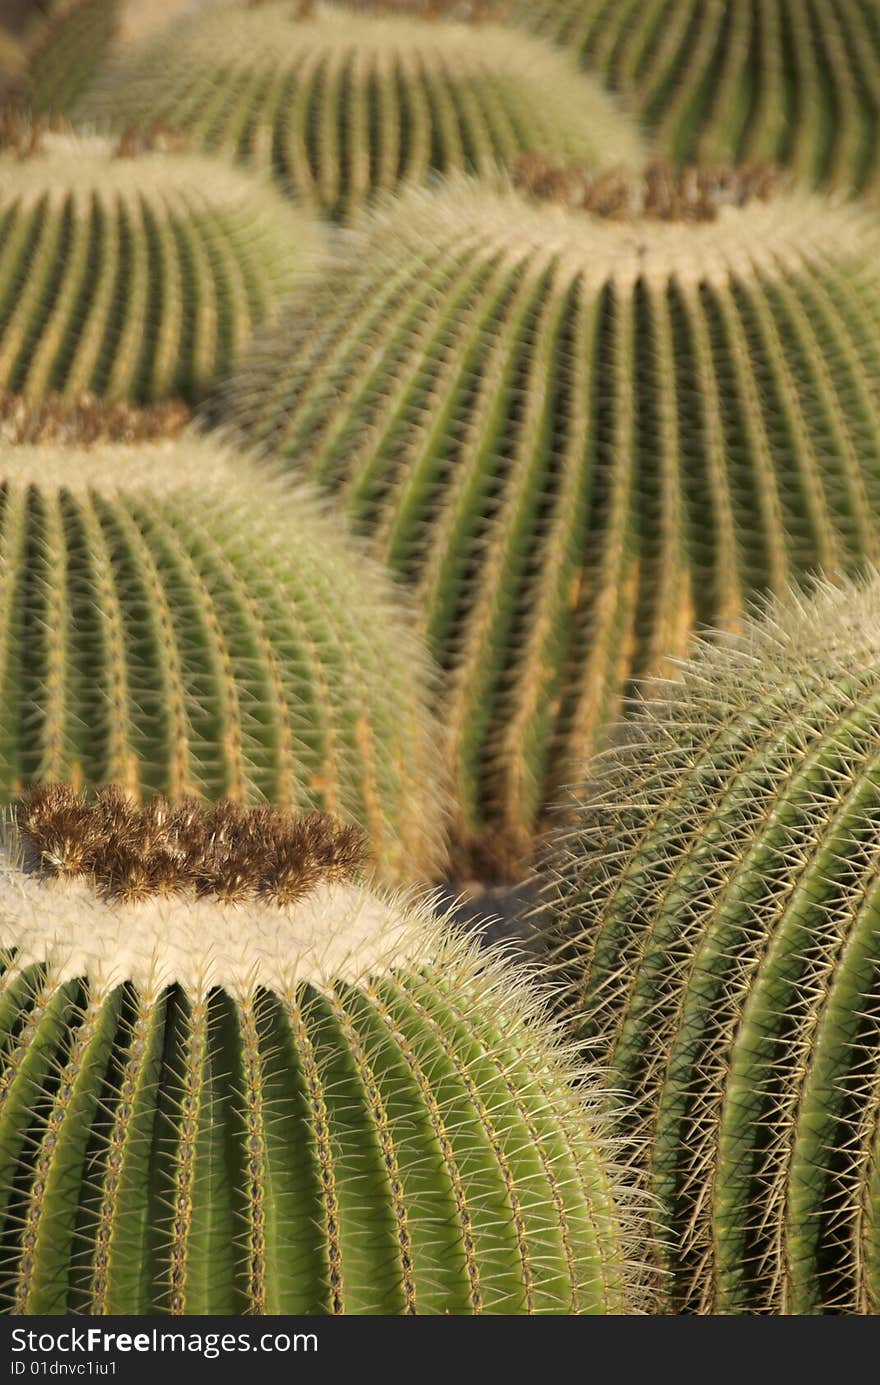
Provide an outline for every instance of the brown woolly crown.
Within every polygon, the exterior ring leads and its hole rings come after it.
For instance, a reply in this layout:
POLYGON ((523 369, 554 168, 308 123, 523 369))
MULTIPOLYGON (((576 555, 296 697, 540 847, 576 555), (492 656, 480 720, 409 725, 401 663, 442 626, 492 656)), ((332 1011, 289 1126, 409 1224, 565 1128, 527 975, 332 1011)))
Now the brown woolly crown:
MULTIPOLYGON (((51 134, 76 135, 75 128, 65 116, 58 114, 35 115, 13 103, 0 107, 0 151, 24 159, 38 156, 45 151, 44 137, 51 134)), ((131 126, 122 131, 111 150, 111 156, 115 158, 131 158, 141 154, 156 152, 167 153, 185 153, 189 146, 189 138, 186 133, 163 121, 157 121, 143 127, 131 126)))
POLYGON ((190 419, 190 409, 182 400, 171 400, 148 406, 136 406, 123 401, 104 402, 85 391, 72 401, 53 394, 37 403, 10 392, 0 390, 0 442, 15 445, 59 444, 80 448, 112 443, 132 444, 173 439, 180 435, 190 419))
POLYGON ((598 174, 582 165, 552 163, 537 152, 520 155, 511 168, 514 185, 537 200, 555 202, 574 210, 582 210, 600 218, 618 220, 642 219, 668 221, 714 221, 724 205, 742 207, 752 200, 769 201, 778 189, 782 170, 770 162, 736 167, 723 165, 678 167, 662 161, 650 164, 639 177, 622 168, 598 174))
POLYGON ((25 845, 25 867, 57 878, 88 878, 101 893, 133 903, 159 894, 192 894, 233 903, 255 896, 285 906, 311 892, 319 883, 346 880, 355 875, 366 858, 366 840, 358 827, 342 825, 326 814, 314 813, 298 818, 270 805, 247 809, 228 801, 205 804, 189 799, 173 805, 160 795, 139 806, 115 785, 104 790, 91 802, 67 785, 38 785, 16 804, 15 818, 25 845))

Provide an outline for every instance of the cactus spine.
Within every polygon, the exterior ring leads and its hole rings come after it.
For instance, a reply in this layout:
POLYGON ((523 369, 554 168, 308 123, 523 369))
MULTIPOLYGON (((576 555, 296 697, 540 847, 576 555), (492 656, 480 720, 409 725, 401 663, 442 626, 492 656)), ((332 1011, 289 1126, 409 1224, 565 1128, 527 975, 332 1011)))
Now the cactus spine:
POLYGON ((681 683, 644 706, 624 742, 592 763, 575 823, 561 839, 555 860, 558 958, 568 976, 568 1007, 582 1037, 592 1039, 642 1148, 659 1201, 675 1306, 712 1312, 876 1312, 880 1309, 879 1190, 876 1126, 880 1080, 880 956, 877 946, 880 796, 880 577, 858 585, 824 586, 811 598, 775 605, 740 636, 703 649, 686 665, 681 683))
POLYGON ((416 591, 430 643, 444 674, 441 709, 455 736, 459 835, 506 862, 521 855, 575 763, 593 748, 632 680, 655 672, 685 647, 695 624, 735 620, 748 596, 814 569, 847 570, 877 556, 880 503, 880 298, 876 231, 864 213, 796 195, 719 209, 715 222, 608 221, 462 182, 435 193, 411 192, 402 204, 377 213, 354 240, 350 254, 259 343, 218 404, 218 414, 331 490, 378 553, 416 591))
POLYGON ((312 225, 260 181, 209 160, 148 150, 131 157, 109 140, 43 132, 30 156, 0 155, 0 387, 37 399, 53 391, 73 398, 86 389, 105 398, 145 402, 174 395, 192 399, 235 360, 257 324, 272 318, 279 300, 317 253, 312 225))
POLYGON ((0 610, 0 791, 7 797, 42 779, 94 785, 119 780, 132 792, 190 794, 326 809, 367 828, 378 875, 391 881, 429 878, 441 862, 445 815, 425 660, 381 572, 344 542, 310 497, 260 474, 213 443, 185 435, 175 440, 129 446, 104 441, 87 450, 54 445, 0 446, 0 539, 3 579, 0 610))
POLYGON ((499 28, 393 16, 371 17, 320 7, 312 19, 297 20, 287 1, 249 8, 229 4, 180 24, 146 48, 120 58, 84 103, 84 113, 119 122, 163 119, 190 132, 199 145, 259 165, 306 203, 343 217, 376 193, 453 170, 484 173, 532 148, 550 155, 611 163, 637 163, 641 153, 639 137, 608 96, 537 40, 499 28))
POLYGON ((875 133, 880 103, 880 12, 873 0, 840 0, 790 4, 785 0, 700 0, 541 0, 512 0, 512 10, 529 28, 579 54, 586 68, 600 74, 641 114, 660 151, 681 162, 706 158, 742 163, 767 158, 793 169, 805 183, 829 189, 875 193, 880 175, 880 148, 875 133))
POLYGON ((308 895, 283 908, 258 900, 231 906, 211 897, 178 894, 128 905, 95 892, 86 879, 51 879, 22 867, 8 841, 0 869, 2 976, 0 1296, 7 1311, 22 1313, 617 1313, 643 1305, 632 1253, 640 1229, 630 1179, 620 1179, 590 1077, 576 1068, 522 977, 430 918, 425 906, 374 892, 355 880, 316 878, 308 895))

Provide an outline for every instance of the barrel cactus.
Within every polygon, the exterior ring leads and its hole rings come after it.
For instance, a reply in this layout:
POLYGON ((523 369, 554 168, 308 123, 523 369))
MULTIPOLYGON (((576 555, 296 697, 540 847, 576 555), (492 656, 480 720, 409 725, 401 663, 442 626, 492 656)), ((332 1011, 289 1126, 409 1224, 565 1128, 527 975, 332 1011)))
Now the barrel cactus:
MULTIPOLYGON (((716 209, 714 221, 687 186, 671 189, 682 203, 678 222, 662 220, 670 207, 654 177, 638 216, 613 220, 462 182, 430 193, 418 189, 353 232, 349 250, 259 343, 213 407, 225 419, 332 491, 377 552, 417 593, 427 634, 444 672, 443 715, 455 734, 461 836, 502 862, 521 855, 575 763, 592 749, 632 679, 661 670, 665 656, 683 652, 695 624, 735 620, 750 592, 780 589, 802 572, 847 570, 877 556, 880 497, 880 281, 875 224, 858 209, 786 192, 716 209)), ((593 202, 619 190, 614 178, 593 187, 593 202)))
POLYGON ((579 1069, 521 975, 430 917, 427 905, 377 892, 356 879, 357 842, 320 817, 297 822, 263 810, 247 815, 217 804, 200 823, 197 807, 153 802, 136 811, 116 792, 91 805, 47 786, 24 803, 0 850, 2 1056, 0 1060, 0 1306, 13 1313, 234 1314, 620 1313, 643 1306, 638 1270, 639 1205, 629 1179, 621 1176, 590 1076, 579 1069), (133 872, 142 884, 132 899, 125 888, 133 872))
POLYGON ((641 153, 638 136, 607 95, 576 71, 575 64, 529 37, 506 29, 392 15, 378 17, 319 5, 312 18, 298 19, 288 0, 251 7, 227 3, 176 25, 147 46, 120 57, 86 100, 82 110, 91 117, 117 122, 163 120, 186 129, 200 146, 257 164, 303 201, 342 217, 377 192, 453 170, 484 172, 526 150, 608 163, 637 163, 641 153))
POLYGON ((90 449, 54 444, 0 445, 2 584, 0 591, 0 792, 7 800, 25 786, 49 779, 89 786, 119 781, 132 792, 256 801, 327 810, 365 825, 377 874, 391 881, 426 878, 440 865, 446 811, 437 735, 429 713, 427 663, 383 574, 340 537, 317 501, 209 442, 184 435, 135 445, 98 440, 90 449))
POLYGON ((192 399, 235 360, 256 324, 271 318, 282 295, 294 285, 318 249, 311 223, 259 180, 213 161, 150 147, 175 138, 157 129, 116 141, 30 126, 24 121, 3 133, 9 146, 0 157, 0 387, 36 398, 53 391, 73 397, 86 389, 107 398, 146 401, 176 395, 192 399))
POLYGON ((739 634, 697 651, 668 696, 647 702, 621 743, 593 762, 574 823, 563 835, 553 860, 556 958, 567 979, 566 1004, 582 1038, 591 1038, 647 1160, 665 1228, 665 1264, 677 1307, 715 1312, 877 1312, 880 1305, 880 1181, 877 1111, 880 1094, 880 832, 880 576, 779 603, 739 634))
POLYGON ((880 99, 880 9, 875 0, 835 0, 835 4, 814 4, 806 0, 698 0, 511 0, 510 12, 530 28, 578 53, 587 68, 600 74, 642 116, 659 149, 681 162, 696 158, 746 161, 768 158, 793 168, 806 183, 830 188, 874 193, 880 178, 880 144, 875 136, 880 99))

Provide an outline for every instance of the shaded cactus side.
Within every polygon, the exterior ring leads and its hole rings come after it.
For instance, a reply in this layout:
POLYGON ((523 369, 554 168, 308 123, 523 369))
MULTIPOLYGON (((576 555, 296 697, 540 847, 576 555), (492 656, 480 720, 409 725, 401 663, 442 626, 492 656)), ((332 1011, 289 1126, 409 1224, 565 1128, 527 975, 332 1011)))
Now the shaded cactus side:
POLYGON ((68 445, 0 446, 0 549, 4 579, 0 600, 0 790, 7 799, 25 785, 53 779, 88 785, 119 781, 134 793, 191 794, 326 809, 366 827, 377 875, 393 881, 429 878, 442 864, 446 809, 437 732, 427 707, 430 680, 425 659, 383 574, 343 540, 312 498, 252 472, 247 458, 235 458, 215 444, 185 437, 134 446, 104 442, 87 451, 68 445))
POLYGON ((485 173, 530 148, 555 156, 634 165, 641 159, 641 142, 632 125, 605 94, 561 55, 527 36, 495 26, 471 26, 401 17, 373 18, 321 6, 313 19, 297 20, 287 0, 247 8, 230 4, 177 25, 151 45, 119 58, 83 102, 83 114, 117 123, 165 120, 190 132, 196 145, 258 165, 304 202, 342 218, 379 192, 454 171, 485 173))
POLYGON ((712 1312, 880 1312, 879 1189, 876 1119, 880 1082, 880 951, 877 944, 880 858, 880 576, 866 580, 775 605, 740 636, 700 650, 685 666, 680 685, 668 686, 644 706, 619 745, 591 763, 572 827, 562 834, 552 861, 548 899, 556 913, 550 940, 564 977, 566 1009, 580 1037, 593 1041, 660 1200, 673 1302, 678 1309, 712 1312))
POLYGON ((235 362, 256 325, 272 319, 283 295, 317 254, 317 235, 310 222, 255 178, 204 159, 146 149, 129 158, 126 143, 43 130, 11 121, 6 132, 11 151, 0 155, 0 218, 4 231, 0 254, 0 387, 37 399, 53 392, 72 398, 86 390, 107 398, 142 402, 174 396, 196 399, 216 377, 235 362))
POLYGON ((7 108, 15 106, 21 101, 24 88, 26 62, 22 46, 13 35, 0 28, 0 106, 7 108))
POLYGON ((0 1304, 15 1313, 622 1313, 644 1308, 644 1203, 630 1175, 622 1175, 592 1075, 575 1062, 522 974, 432 920, 425 906, 375 893, 354 881, 316 879, 310 894, 286 909, 258 902, 230 907, 211 899, 184 896, 127 906, 22 872, 7 846, 0 874, 2 1049, 0 1064, 0 1304))
POLYGON ((30 39, 27 51, 27 80, 24 96, 28 106, 37 113, 66 112, 87 85, 110 48, 121 10, 120 0, 60 0, 30 39))
MULTIPOLYGON (((521 858, 576 763, 596 746, 634 680, 662 670, 700 624, 736 621, 748 596, 814 570, 847 571, 878 557, 880 500, 880 289, 875 228, 862 212, 794 194, 717 208, 717 220, 703 224, 636 217, 604 220, 463 182, 434 193, 414 192, 361 227, 348 253, 258 343, 211 411, 332 492, 380 557, 414 589, 430 645, 444 674, 439 705, 454 737, 459 838, 507 869, 521 858)), ((658 219, 667 205, 651 184, 658 219)))
POLYGON ((770 159, 794 170, 803 182, 819 187, 875 194, 880 176, 880 147, 875 134, 880 102, 880 10, 863 0, 839 0, 833 5, 788 4, 783 0, 702 0, 697 6, 682 0, 511 0, 510 13, 527 27, 578 55, 588 71, 598 74, 641 115, 657 150, 680 162, 707 159, 741 162, 770 159))

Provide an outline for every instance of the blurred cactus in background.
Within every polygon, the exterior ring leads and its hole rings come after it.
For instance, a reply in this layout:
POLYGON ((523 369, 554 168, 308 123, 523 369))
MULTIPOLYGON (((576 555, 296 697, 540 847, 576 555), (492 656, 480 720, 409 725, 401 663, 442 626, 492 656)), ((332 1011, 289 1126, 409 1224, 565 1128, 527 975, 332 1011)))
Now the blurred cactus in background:
POLYGON ((642 146, 633 126, 599 87, 576 71, 574 63, 535 39, 501 27, 357 13, 319 4, 310 17, 300 18, 287 0, 247 7, 229 0, 175 26, 151 43, 121 55, 83 101, 82 116, 118 125, 162 120, 189 131, 196 146, 260 166, 303 201, 342 218, 375 194, 450 171, 486 173, 530 150, 602 164, 637 164, 642 146))
POLYGON ((566 204, 460 181, 434 193, 416 192, 376 214, 353 233, 348 252, 261 338, 213 412, 332 492, 377 553, 415 590, 430 643, 443 671, 442 714, 455 738, 459 837, 505 869, 522 856, 573 767, 596 745, 634 679, 656 672, 685 648, 695 625, 736 621, 750 592, 781 589, 798 573, 854 569, 880 555, 880 239, 867 214, 776 188, 770 172, 694 174, 655 169, 643 180, 559 170, 530 158, 517 167, 520 180, 566 204))
POLYGON ((578 55, 587 70, 598 75, 641 116, 657 150, 682 163, 697 159, 745 162, 768 158, 793 170, 806 185, 875 194, 880 178, 880 8, 875 0, 836 0, 832 3, 778 0, 611 0, 510 0, 507 15, 578 55))
POLYGON ((130 131, 117 140, 79 136, 56 121, 41 122, 11 115, 0 121, 0 350, 0 387, 38 399, 55 392, 74 398, 85 389, 105 398, 145 402, 171 396, 194 399, 237 358, 255 326, 275 315, 280 297, 293 286, 318 253, 318 237, 308 218, 291 209, 272 188, 245 173, 179 152, 180 136, 157 125, 143 134, 130 131))

